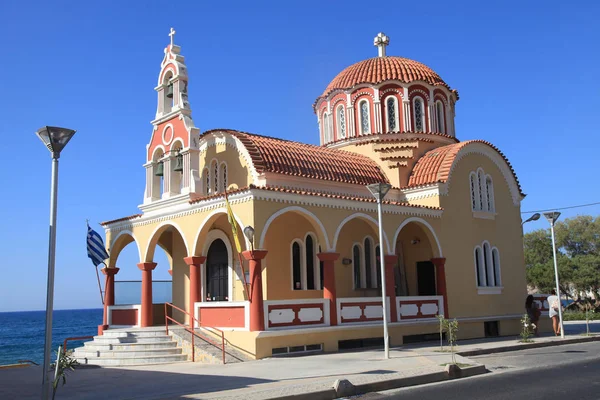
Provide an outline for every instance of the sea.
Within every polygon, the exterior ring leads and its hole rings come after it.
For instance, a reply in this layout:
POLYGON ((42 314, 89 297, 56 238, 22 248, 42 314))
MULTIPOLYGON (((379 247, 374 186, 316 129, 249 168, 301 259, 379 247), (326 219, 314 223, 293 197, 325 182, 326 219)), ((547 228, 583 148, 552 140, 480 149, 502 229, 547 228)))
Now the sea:
MULTIPOLYGON (((30 360, 43 365, 45 333, 45 311, 25 311, 23 312, 0 312, 0 365, 12 364, 22 360, 30 360)), ((52 353, 51 358, 53 362, 59 346, 63 344, 64 338, 97 335, 97 327, 102 323, 103 309, 77 309, 75 310, 55 310, 53 314, 52 353)), ((68 349, 81 346, 83 341, 68 342, 68 349)))

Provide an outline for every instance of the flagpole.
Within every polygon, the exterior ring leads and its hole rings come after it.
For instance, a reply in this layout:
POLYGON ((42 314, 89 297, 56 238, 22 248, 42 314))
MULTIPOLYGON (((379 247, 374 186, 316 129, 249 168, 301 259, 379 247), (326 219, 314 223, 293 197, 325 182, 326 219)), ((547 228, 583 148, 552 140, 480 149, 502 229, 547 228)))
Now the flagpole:
MULTIPOLYGON (((102 304, 104 305, 104 300, 102 292, 100 280, 98 271, 97 267, 95 267, 97 278, 99 288, 101 299, 102 304)), ((105 268, 107 267, 106 264, 102 263, 105 267, 105 268)))

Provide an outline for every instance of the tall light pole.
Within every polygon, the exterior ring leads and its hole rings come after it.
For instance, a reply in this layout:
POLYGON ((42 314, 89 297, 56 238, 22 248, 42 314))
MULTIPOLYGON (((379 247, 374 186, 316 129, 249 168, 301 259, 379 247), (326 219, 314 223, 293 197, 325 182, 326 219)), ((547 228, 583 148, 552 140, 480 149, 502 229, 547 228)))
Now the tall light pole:
POLYGON ((385 268, 384 250, 383 241, 382 214, 382 201, 392 186, 386 183, 377 183, 366 186, 373 195, 377 199, 378 211, 379 246, 380 250, 380 263, 382 292, 382 306, 384 330, 384 347, 385 359, 389 359, 389 338, 388 331, 386 291, 385 268))
POLYGON ((556 247, 555 240, 554 227, 555 223, 558 219, 561 214, 560 212, 548 212, 544 213, 544 217, 550 222, 551 227, 551 231, 553 251, 554 268, 555 274, 556 294, 558 298, 558 305, 559 323, 561 334, 561 338, 565 339, 564 338, 564 334, 562 314, 562 307, 560 291, 559 286, 559 280, 557 262, 556 247))
POLYGON ((42 384, 42 399, 46 400, 50 398, 50 384, 49 373, 52 342, 52 328, 54 285, 56 234, 58 167, 58 160, 63 149, 72 137, 76 131, 71 129, 56 127, 46 126, 37 130, 36 134, 50 151, 52 156, 51 190, 50 207, 49 246, 48 259, 47 294, 44 356, 42 384))

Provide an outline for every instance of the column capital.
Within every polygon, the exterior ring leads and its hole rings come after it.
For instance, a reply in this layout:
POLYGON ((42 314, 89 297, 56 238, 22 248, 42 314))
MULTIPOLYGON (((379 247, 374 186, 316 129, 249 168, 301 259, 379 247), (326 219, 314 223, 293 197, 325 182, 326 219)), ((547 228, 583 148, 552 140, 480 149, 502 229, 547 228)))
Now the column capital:
POLYGON ((391 264, 395 264, 398 260, 398 255, 384 255, 384 261, 386 265, 391 264))
POLYGON ((190 257, 185 257, 184 260, 185 261, 187 265, 199 265, 197 266, 204 264, 206 260, 206 257, 204 256, 192 256, 190 257))
POLYGON ((151 262, 147 262, 143 263, 138 263, 137 265, 140 270, 145 271, 150 271, 154 270, 157 265, 157 263, 151 262))
POLYGON ((267 250, 250 250, 248 251, 243 251, 242 253, 243 257, 247 260, 261 260, 265 258, 268 252, 267 250))
POLYGON ((444 266, 446 261, 446 258, 442 258, 444 257, 440 258, 432 258, 431 261, 435 266, 444 266))
POLYGON ((318 257, 320 261, 335 261, 339 258, 340 254, 338 253, 318 253, 317 256, 318 257))
POLYGON ((101 269, 102 273, 107 276, 112 276, 116 275, 119 271, 120 269, 116 267, 112 267, 110 268, 106 267, 101 269))

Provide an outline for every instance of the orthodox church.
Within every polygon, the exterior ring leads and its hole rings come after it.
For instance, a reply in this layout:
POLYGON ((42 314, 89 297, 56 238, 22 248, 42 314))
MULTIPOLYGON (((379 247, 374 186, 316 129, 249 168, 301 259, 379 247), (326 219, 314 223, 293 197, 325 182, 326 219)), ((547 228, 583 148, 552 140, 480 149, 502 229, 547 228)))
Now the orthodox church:
POLYGON ((139 214, 103 222, 110 256, 106 274, 105 320, 99 331, 117 327, 165 325, 165 312, 177 321, 203 329, 216 328, 222 331, 227 344, 257 359, 277 354, 328 351, 369 345, 381 341, 383 312, 387 316, 391 346, 428 339, 438 331, 437 314, 460 321, 460 339, 518 334, 526 291, 520 207, 524 195, 509 161, 494 145, 483 140, 459 141, 454 121, 459 94, 432 69, 418 61, 386 54, 390 39, 380 32, 374 39, 377 57, 357 62, 336 75, 312 104, 318 123, 319 146, 230 129, 212 129, 201 134, 192 117, 187 66, 171 30, 171 43, 165 48, 157 83, 157 108, 145 154, 145 190, 139 214), (114 305, 115 277, 120 269, 137 267, 119 264, 119 255, 126 245, 137 247, 142 289, 138 304, 114 305), (152 272, 157 268, 167 269, 172 276, 172 307, 152 302, 152 272), (389 189, 382 201, 382 237, 379 241, 378 202, 366 186, 376 184, 389 189), (158 245, 168 254, 169 265, 157 265, 153 258, 158 245), (381 302, 383 281, 387 300, 381 302))

